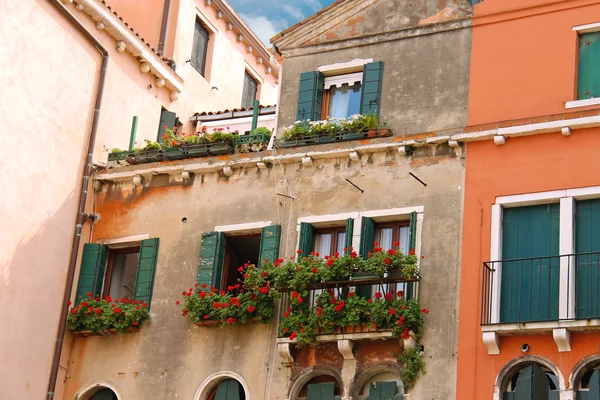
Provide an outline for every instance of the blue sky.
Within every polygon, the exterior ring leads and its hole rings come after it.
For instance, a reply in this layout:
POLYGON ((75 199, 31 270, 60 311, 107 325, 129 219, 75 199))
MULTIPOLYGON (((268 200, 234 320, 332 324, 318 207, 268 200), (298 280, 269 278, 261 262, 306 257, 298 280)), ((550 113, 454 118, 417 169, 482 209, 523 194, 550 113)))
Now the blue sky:
POLYGON ((292 25, 313 14, 323 8, 331 4, 335 0, 228 0, 229 3, 267 46, 270 47, 268 41, 270 37, 292 25))

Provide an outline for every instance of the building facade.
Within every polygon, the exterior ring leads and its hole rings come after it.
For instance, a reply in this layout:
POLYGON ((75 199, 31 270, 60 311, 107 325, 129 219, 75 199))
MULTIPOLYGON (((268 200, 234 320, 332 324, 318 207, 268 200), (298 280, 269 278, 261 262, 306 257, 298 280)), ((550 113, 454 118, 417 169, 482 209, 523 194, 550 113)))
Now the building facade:
MULTIPOLYGON (((79 263, 71 301, 80 307, 85 297, 126 294, 150 308, 150 319, 124 335, 73 333, 65 366, 63 399, 153 399, 158 398, 223 399, 450 399, 455 398, 462 210, 464 179, 464 148, 450 136, 467 123, 471 35, 470 24, 471 5, 461 1, 444 4, 426 2, 418 9, 399 1, 368 1, 348 0, 334 4, 272 39, 285 67, 278 106, 277 138, 268 147, 192 158, 191 145, 181 160, 123 165, 97 173, 94 178, 95 210, 99 215, 79 263), (399 304, 422 304, 425 328, 415 337, 408 331, 394 336, 393 327, 385 324, 363 330, 315 332, 315 345, 302 347, 299 338, 284 329, 289 314, 301 309, 317 312, 319 289, 311 286, 304 294, 283 290, 275 305, 275 314, 262 323, 221 320, 222 327, 212 326, 211 311, 190 322, 190 310, 177 303, 235 290, 239 268, 245 271, 244 263, 259 265, 263 258, 279 264, 298 257, 322 266, 337 253, 366 258, 379 246, 385 251, 399 251, 418 259, 419 278, 406 281, 388 274, 359 285, 353 281, 333 282, 331 294, 340 310, 355 297, 383 305, 382 292, 398 298, 399 304), (334 118, 347 120, 355 114, 376 116, 375 126, 322 135, 309 132, 291 137, 287 127, 300 119, 315 122, 334 118), (409 351, 425 363, 426 374, 410 381, 398 358, 409 351), (207 295, 209 285, 218 288, 207 295)), ((213 113, 201 112, 193 118, 201 125, 225 126, 242 109, 213 113)), ((271 123, 268 107, 255 114, 258 122, 271 123)))
POLYGON ((486 0, 474 6, 473 40, 469 97, 469 124, 463 137, 466 142, 466 169, 461 287, 479 290, 461 290, 457 399, 598 399, 598 319, 597 294, 598 250, 595 218, 599 195, 594 150, 598 144, 598 74, 594 66, 598 57, 598 2, 511 2, 486 0))
MULTIPOLYGON (((265 104, 275 104, 277 97, 278 65, 262 44, 224 1, 151 1, 143 11, 129 2, 83 0, 4 3, 0 6, 1 36, 4 50, 0 114, 7 122, 7 157, 3 159, 0 177, 20 183, 9 186, 0 203, 5 211, 0 217, 4 247, 0 263, 2 318, 10 328, 0 333, 0 356, 1 360, 0 399, 38 399, 46 394, 55 348, 61 347, 56 334, 61 318, 63 299, 72 254, 81 254, 81 249, 72 252, 75 236, 86 242, 92 237, 90 220, 77 210, 93 215, 97 199, 92 188, 91 168, 101 171, 112 148, 144 147, 145 140, 158 141, 166 123, 186 134, 196 133, 196 123, 190 119, 196 112, 246 107, 256 99, 265 104), (130 145, 132 125, 137 134, 130 145), (34 287, 35 295, 26 290, 34 287)), ((67 335, 54 398, 61 398, 70 346, 67 335)))

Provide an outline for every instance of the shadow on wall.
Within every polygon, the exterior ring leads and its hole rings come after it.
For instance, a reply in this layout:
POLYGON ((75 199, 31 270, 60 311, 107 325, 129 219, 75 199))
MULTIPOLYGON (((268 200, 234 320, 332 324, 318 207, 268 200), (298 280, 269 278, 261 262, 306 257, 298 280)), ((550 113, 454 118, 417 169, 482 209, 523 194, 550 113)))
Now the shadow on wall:
POLYGON ((76 191, 72 191, 56 212, 44 220, 37 231, 29 239, 21 241, 7 264, 0 266, 0 319, 3 327, 0 332, 0 399, 29 399, 42 398, 46 392, 52 360, 71 247, 77 206, 76 191))

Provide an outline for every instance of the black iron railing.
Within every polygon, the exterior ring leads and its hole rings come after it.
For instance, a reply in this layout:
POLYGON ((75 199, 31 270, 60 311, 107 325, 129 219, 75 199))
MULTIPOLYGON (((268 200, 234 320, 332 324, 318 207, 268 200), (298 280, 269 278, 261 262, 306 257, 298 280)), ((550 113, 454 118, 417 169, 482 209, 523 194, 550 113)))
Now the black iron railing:
POLYGON ((518 323, 600 318, 600 252, 593 252, 554 256, 526 258, 483 262, 482 278, 481 325, 502 323, 518 323))

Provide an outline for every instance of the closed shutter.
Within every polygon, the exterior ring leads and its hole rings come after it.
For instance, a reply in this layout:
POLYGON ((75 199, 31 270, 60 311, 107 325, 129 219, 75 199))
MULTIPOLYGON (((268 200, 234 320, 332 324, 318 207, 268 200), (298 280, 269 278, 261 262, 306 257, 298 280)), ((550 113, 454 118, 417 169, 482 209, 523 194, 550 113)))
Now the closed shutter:
POLYGON ((244 80, 242 97, 242 101, 241 108, 252 108, 256 99, 257 89, 258 85, 255 79, 245 70, 244 76, 244 80))
POLYGON ((379 115, 381 102, 382 82, 383 78, 384 66, 384 62, 375 62, 371 63, 365 64, 363 72, 362 90, 361 97, 361 114, 364 115, 370 114, 379 115))
POLYGON ((595 367, 589 381, 588 390, 582 390, 577 392, 577 400, 600 400, 600 370, 595 367))
POLYGON ((307 257, 311 253, 313 241, 313 234, 314 230, 311 224, 302 222, 300 226, 299 241, 299 250, 302 250, 298 257, 307 257))
MULTIPOLYGON (((600 260, 598 254, 583 254, 576 257, 576 267, 575 271, 576 279, 576 309, 578 318, 584 318, 600 316, 600 294, 597 289, 600 284, 600 260)), ((600 252, 600 199, 580 201, 576 202, 575 228, 575 249, 576 253, 583 253, 600 252)))
POLYGON ((281 225, 273 225, 271 226, 267 226, 262 228, 261 235, 259 264, 263 262, 265 259, 273 263, 279 256, 279 251, 281 231, 281 225))
MULTIPOLYGON (((411 215, 409 227, 409 251, 414 251, 416 247, 416 238, 417 216, 417 212, 411 212, 411 215)), ((406 284, 406 292, 405 294, 407 299, 414 298, 415 296, 415 283, 411 282, 406 284)))
POLYGON ((549 400, 555 398, 553 395, 559 392, 550 391, 549 380, 545 373, 538 364, 534 364, 527 367, 520 372, 517 380, 514 392, 508 392, 504 394, 504 400, 549 400))
MULTIPOLYGON (((375 224, 374 219, 366 217, 362 217, 361 222, 361 232, 359 248, 359 255, 365 259, 369 258, 368 257, 368 253, 372 250, 374 246, 375 224)), ((360 285, 356 287, 355 291, 357 295, 366 298, 370 298, 372 294, 372 285, 360 285)))
POLYGON ((301 73, 300 79, 298 100, 297 115, 296 120, 299 121, 309 120, 313 121, 317 121, 321 119, 320 115, 324 85, 324 77, 322 73, 318 71, 313 71, 309 72, 301 73))
POLYGON ((172 130, 177 125, 177 120, 176 113, 168 111, 169 110, 162 109, 161 113, 159 126, 158 133, 157 142, 162 143, 163 141, 163 136, 166 132, 166 128, 172 130))
POLYGON ((213 400, 241 400, 245 399, 245 397, 242 386, 235 380, 231 379, 227 379, 219 383, 216 394, 213 400))
POLYGON ((153 289, 158 253, 159 239, 157 238, 142 240, 140 250, 136 280, 135 285, 134 296, 135 300, 144 301, 150 306, 153 289))
POLYGON ((514 322, 554 320, 558 319, 559 278, 559 258, 547 258, 559 255, 559 204, 549 204, 505 209, 503 213, 502 233, 502 260, 501 289, 501 322, 514 322), (527 258, 534 258, 529 260, 521 260, 527 258), (515 261, 509 260, 522 259, 515 261))
POLYGON ((100 390, 93 395, 90 399, 91 400, 117 400, 117 398, 115 394, 114 394, 112 390, 106 388, 100 390))
POLYGON ((207 51, 209 38, 209 34, 207 30, 197 18, 195 24, 195 28, 193 42, 193 46, 191 60, 191 65, 203 76, 205 76, 205 71, 207 51))
POLYGON ((226 241, 226 237, 224 233, 220 232, 206 232, 208 233, 203 233, 202 238, 197 277, 197 283, 200 285, 204 284, 218 288, 220 288, 225 251, 226 241))
POLYGON ((371 383, 370 386, 368 400, 397 400, 396 393, 396 382, 392 381, 388 382, 381 382, 371 383))
POLYGON ((107 245, 88 243, 84 244, 80 271, 78 284, 76 292, 76 304, 80 303, 83 299, 87 298, 87 293, 90 292, 93 297, 100 296, 102 289, 107 259, 107 245))
POLYGON ((600 76, 598 72, 600 65, 600 32, 592 32, 579 35, 578 73, 578 89, 577 91, 578 99, 586 99, 600 97, 600 76))
POLYGON ((320 384, 309 384, 307 388, 307 395, 306 400, 335 400, 335 388, 334 383, 322 383, 320 384))
POLYGON ((347 249, 346 253, 348 254, 352 251, 351 250, 353 239, 354 219, 350 218, 346 220, 345 242, 345 246, 343 246, 347 249))

